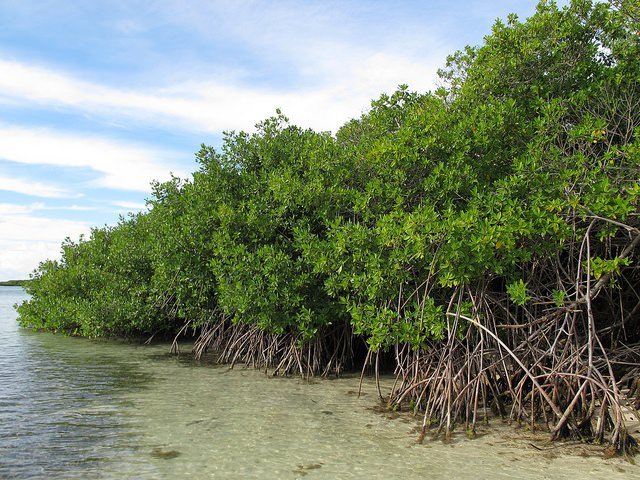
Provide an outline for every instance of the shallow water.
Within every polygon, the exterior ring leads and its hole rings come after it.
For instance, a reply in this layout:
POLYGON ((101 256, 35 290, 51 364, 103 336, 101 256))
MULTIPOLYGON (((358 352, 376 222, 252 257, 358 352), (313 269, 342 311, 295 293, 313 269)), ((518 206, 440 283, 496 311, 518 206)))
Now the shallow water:
POLYGON ((411 416, 375 413, 378 395, 371 379, 365 382, 362 396, 357 397, 358 378, 307 382, 297 379, 271 378, 258 371, 197 364, 187 355, 177 357, 168 354, 168 345, 140 346, 116 342, 93 341, 32 332, 18 327, 12 305, 26 298, 22 288, 0 286, 0 479, 44 478, 120 479, 190 478, 251 479, 346 479, 367 478, 442 479, 527 478, 531 479, 596 478, 619 479, 640 478, 640 467, 622 460, 562 454, 558 447, 545 444, 542 436, 526 438, 509 427, 493 426, 489 433, 471 442, 461 437, 448 444, 438 441, 415 442, 418 421, 411 416))

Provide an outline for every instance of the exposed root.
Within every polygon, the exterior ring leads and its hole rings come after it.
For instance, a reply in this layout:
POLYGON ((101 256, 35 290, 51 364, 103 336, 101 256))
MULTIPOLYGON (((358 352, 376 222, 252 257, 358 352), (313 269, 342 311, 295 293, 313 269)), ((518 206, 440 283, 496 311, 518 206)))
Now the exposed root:
POLYGON ((194 352, 199 359, 206 351, 216 352, 218 361, 233 366, 239 363, 259 369, 269 370, 272 375, 299 375, 306 378, 317 375, 324 376, 334 375, 338 376, 346 369, 353 367, 355 338, 350 327, 345 324, 328 327, 309 341, 304 341, 296 334, 289 332, 282 334, 268 333, 254 325, 238 324, 222 321, 206 325, 202 330, 194 346, 194 352))
MULTIPOLYGON (((396 405, 409 404, 424 413, 421 440, 429 431, 446 439, 457 425, 474 434, 478 421, 486 421, 489 411, 518 423, 526 422, 532 428, 547 428, 552 439, 573 438, 583 441, 609 445, 609 449, 620 454, 633 454, 639 447, 633 435, 640 433, 640 334, 638 327, 640 295, 631 285, 638 285, 638 272, 631 269, 617 281, 626 282, 630 288, 611 289, 612 275, 603 276, 592 286, 589 263, 593 252, 590 228, 576 251, 577 258, 566 266, 547 265, 529 273, 531 291, 539 290, 540 303, 529 309, 512 305, 505 293, 490 289, 490 283, 456 289, 448 302, 446 338, 417 351, 398 345, 397 366, 398 383, 389 400, 396 405), (549 272, 555 272, 557 285, 566 291, 573 291, 574 299, 559 306, 543 300, 544 287, 549 284, 549 272), (459 307, 464 302, 473 306, 471 312, 462 313, 459 307)), ((633 255, 640 244, 640 234, 618 247, 618 259, 633 255)))

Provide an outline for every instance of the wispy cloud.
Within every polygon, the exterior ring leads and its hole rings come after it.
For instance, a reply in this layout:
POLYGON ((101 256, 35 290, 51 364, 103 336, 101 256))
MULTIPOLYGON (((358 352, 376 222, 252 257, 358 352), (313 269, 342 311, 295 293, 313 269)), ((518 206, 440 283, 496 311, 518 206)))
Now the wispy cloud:
POLYGON ((299 65, 300 73, 323 80, 307 87, 280 88, 276 85, 268 87, 245 84, 234 78, 211 80, 200 78, 179 81, 159 87, 141 86, 140 90, 117 88, 82 80, 75 74, 25 63, 0 59, 0 103, 62 108, 103 118, 114 123, 133 122, 203 132, 216 133, 233 129, 251 129, 254 124, 272 114, 276 108, 282 108, 296 123, 321 130, 335 130, 343 123, 368 107, 369 101, 383 92, 393 90, 399 83, 420 84, 421 88, 431 85, 437 65, 424 63, 387 52, 361 52, 357 49, 346 49, 339 45, 322 47, 334 53, 321 62, 320 54, 306 52, 304 56, 316 57, 319 62, 313 65, 299 65))
MULTIPOLYGON (((48 165, 64 167, 89 168, 97 173, 92 186, 117 189, 149 192, 151 182, 156 179, 164 179, 168 178, 171 165, 175 163, 174 153, 99 137, 68 133, 49 129, 6 126, 0 125, 0 159, 31 165, 48 165)), ((186 172, 176 171, 175 174, 184 176, 186 172)))
POLYGON ((48 205, 42 202, 37 202, 28 204, 0 203, 0 220, 4 217, 15 215, 19 215, 32 214, 36 212, 49 211, 94 211, 98 209, 98 207, 85 206, 79 205, 69 205, 57 206, 48 205))
POLYGON ((148 207, 143 203, 124 201, 115 201, 110 203, 113 205, 119 207, 128 211, 140 210, 144 210, 148 207))
POLYGON ((33 196, 47 198, 66 198, 75 197, 79 196, 71 193, 59 186, 42 182, 34 181, 29 179, 0 175, 0 190, 23 194, 33 196))
POLYGON ((131 53, 139 57, 146 74, 119 78, 120 84, 97 81, 90 70, 53 68, 29 59, 16 60, 0 54, 0 101, 6 104, 51 107, 103 118, 115 124, 135 123, 217 134, 226 130, 248 129, 280 108, 297 123, 305 127, 334 131, 346 121, 368 108, 370 100, 394 89, 401 83, 418 90, 433 88, 437 69, 450 49, 432 24, 426 29, 418 11, 416 19, 402 18, 403 29, 385 23, 395 11, 378 3, 337 2, 333 1, 304 3, 288 1, 265 3, 249 1, 223 2, 180 2, 169 0, 153 7, 143 4, 133 8, 117 4, 104 23, 109 24, 114 37, 135 36, 140 40, 159 28, 185 36, 185 42, 200 42, 208 47, 196 52, 173 51, 171 56, 163 55, 161 48, 180 48, 170 45, 135 42, 146 47, 131 53), (235 63, 234 54, 244 58, 240 64, 235 63))
POLYGON ((70 206, 58 207, 47 207, 47 209, 56 210, 78 211, 94 211, 99 209, 96 207, 87 206, 79 205, 68 205, 70 206))
POLYGON ((42 205, 45 204, 38 204, 26 205, 22 204, 0 203, 0 222, 6 221, 6 218, 10 216, 22 215, 31 213, 42 205))

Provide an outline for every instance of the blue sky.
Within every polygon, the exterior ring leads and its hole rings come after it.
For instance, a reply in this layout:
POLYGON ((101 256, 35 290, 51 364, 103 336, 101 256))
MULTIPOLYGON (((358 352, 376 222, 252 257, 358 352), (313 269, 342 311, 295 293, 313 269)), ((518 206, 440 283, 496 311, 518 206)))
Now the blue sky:
POLYGON ((371 100, 403 83, 420 92, 436 87, 436 72, 448 55, 468 44, 479 45, 497 17, 504 19, 511 11, 524 18, 533 14, 537 1, 475 1, 281 0, 277 1, 123 0, 0 0, 0 280, 26 278, 43 258, 58 258, 61 241, 68 236, 74 239, 94 226, 117 223, 119 215, 143 209, 153 179, 164 180, 172 173, 186 178, 196 167, 194 154, 202 143, 220 146, 223 130, 248 130, 279 108, 297 125, 333 132, 346 121, 366 111, 371 100))

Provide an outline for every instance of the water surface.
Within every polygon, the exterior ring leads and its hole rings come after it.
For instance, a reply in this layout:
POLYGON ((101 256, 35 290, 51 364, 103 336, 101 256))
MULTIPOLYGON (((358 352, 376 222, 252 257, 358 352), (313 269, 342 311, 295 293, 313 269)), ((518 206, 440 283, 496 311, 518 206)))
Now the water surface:
POLYGON ((372 380, 365 381, 362 397, 357 395, 358 378, 307 382, 294 378, 271 378, 258 371, 197 364, 187 355, 177 357, 168 354, 168 345, 139 346, 120 342, 93 341, 34 332, 17 327, 13 304, 26 298, 22 288, 0 286, 0 479, 35 479, 66 478, 99 479, 215 478, 224 479, 348 479, 353 478, 458 479, 528 478, 532 479, 595 478, 619 479, 640 478, 640 468, 620 459, 607 460, 562 454, 556 446, 544 444, 544 438, 519 435, 510 427, 493 426, 490 433, 470 442, 461 436, 449 444, 438 441, 415 442, 417 420, 410 416, 376 413, 377 393, 372 380))

